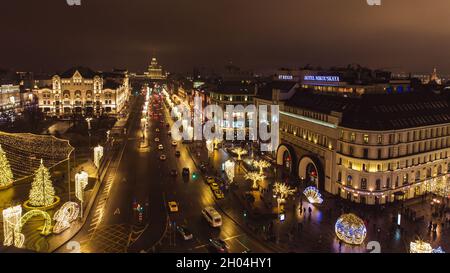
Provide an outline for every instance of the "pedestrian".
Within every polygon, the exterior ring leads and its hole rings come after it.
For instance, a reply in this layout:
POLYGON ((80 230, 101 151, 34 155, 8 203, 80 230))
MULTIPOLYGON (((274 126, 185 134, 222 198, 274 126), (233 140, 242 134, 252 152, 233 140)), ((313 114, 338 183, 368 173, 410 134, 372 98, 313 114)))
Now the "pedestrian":
POLYGON ((339 240, 339 254, 341 252, 342 244, 342 240, 339 240))
POLYGON ((309 214, 313 213, 312 212, 312 210, 310 206, 309 205, 308 210, 309 214))
POLYGON ((306 214, 306 208, 303 208, 303 213, 306 214))

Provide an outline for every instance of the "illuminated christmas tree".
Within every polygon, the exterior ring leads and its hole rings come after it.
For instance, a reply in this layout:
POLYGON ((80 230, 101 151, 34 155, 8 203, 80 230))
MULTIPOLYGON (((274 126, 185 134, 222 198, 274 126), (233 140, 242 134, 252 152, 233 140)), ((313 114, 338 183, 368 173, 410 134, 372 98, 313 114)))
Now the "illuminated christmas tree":
POLYGON ((55 200, 55 191, 53 187, 51 179, 49 170, 43 165, 43 162, 41 158, 41 163, 39 167, 35 172, 35 176, 32 185, 29 196, 29 202, 31 206, 38 207, 43 207, 48 206, 53 204, 55 200))
POLYGON ((6 156, 6 154, 0 144, 0 188, 10 186, 13 182, 13 174, 8 160, 6 156))

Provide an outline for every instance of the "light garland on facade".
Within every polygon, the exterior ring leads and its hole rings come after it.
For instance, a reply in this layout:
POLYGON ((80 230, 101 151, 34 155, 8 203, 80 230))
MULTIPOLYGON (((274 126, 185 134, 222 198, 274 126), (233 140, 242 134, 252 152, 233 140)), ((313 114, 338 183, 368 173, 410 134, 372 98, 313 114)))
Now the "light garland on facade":
POLYGON ((317 188, 313 186, 310 186, 305 189, 303 193, 306 197, 309 203, 314 204, 322 204, 323 202, 322 196, 317 188))
POLYGON ((61 207, 55 214, 53 218, 56 222, 53 228, 53 233, 58 234, 69 228, 72 222, 76 220, 79 214, 80 209, 79 208, 78 204, 74 202, 65 202, 61 207))
POLYGON ((366 228, 363 221, 360 218, 353 214, 343 214, 337 221, 335 225, 335 232, 338 238, 346 243, 354 245, 360 245, 364 240, 366 236, 367 232, 366 228))

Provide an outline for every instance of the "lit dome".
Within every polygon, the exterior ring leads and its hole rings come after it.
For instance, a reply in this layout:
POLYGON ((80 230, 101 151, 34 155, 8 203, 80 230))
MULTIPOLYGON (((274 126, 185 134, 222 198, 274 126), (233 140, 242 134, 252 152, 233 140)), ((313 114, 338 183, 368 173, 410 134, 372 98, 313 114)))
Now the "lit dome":
POLYGON ((367 232, 364 223, 360 218, 353 214, 343 214, 337 221, 335 225, 335 230, 337 237, 348 244, 359 245, 364 241, 367 232))

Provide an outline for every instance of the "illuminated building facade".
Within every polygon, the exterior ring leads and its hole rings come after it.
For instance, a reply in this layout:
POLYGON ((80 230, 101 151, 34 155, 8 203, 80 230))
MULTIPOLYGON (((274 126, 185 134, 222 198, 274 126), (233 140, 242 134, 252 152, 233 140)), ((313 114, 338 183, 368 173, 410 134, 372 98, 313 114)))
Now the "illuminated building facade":
POLYGON ((153 57, 149 66, 147 70, 148 71, 144 73, 146 77, 147 77, 153 80, 161 80, 166 79, 166 76, 162 68, 158 63, 156 58, 154 57, 153 57))
POLYGON ((52 77, 52 82, 51 86, 38 89, 34 92, 38 98, 39 107, 45 113, 50 116, 61 116, 74 114, 91 115, 100 115, 104 114, 111 115, 117 115, 123 110, 130 95, 130 90, 128 77, 127 73, 117 73, 113 76, 95 72, 89 68, 81 67, 74 67, 63 73, 52 77))
MULTIPOLYGON (((449 195, 450 169, 450 114, 449 95, 417 92, 398 92, 394 94, 385 90, 384 94, 368 92, 350 97, 338 92, 317 92, 317 88, 305 88, 308 83, 302 82, 301 87, 291 94, 274 90, 272 97, 259 95, 255 98, 256 104, 280 104, 280 145, 274 155, 278 165, 284 166, 287 172, 320 189, 354 202, 374 205, 414 198, 430 192, 434 192, 439 188, 445 194, 449 195)), ((314 78, 315 86, 329 87, 329 82, 327 78, 314 78)), ((367 91, 377 87, 367 85, 367 91)), ((353 88, 341 84, 339 88, 353 88)), ((333 82, 338 79, 330 78, 333 82)))

